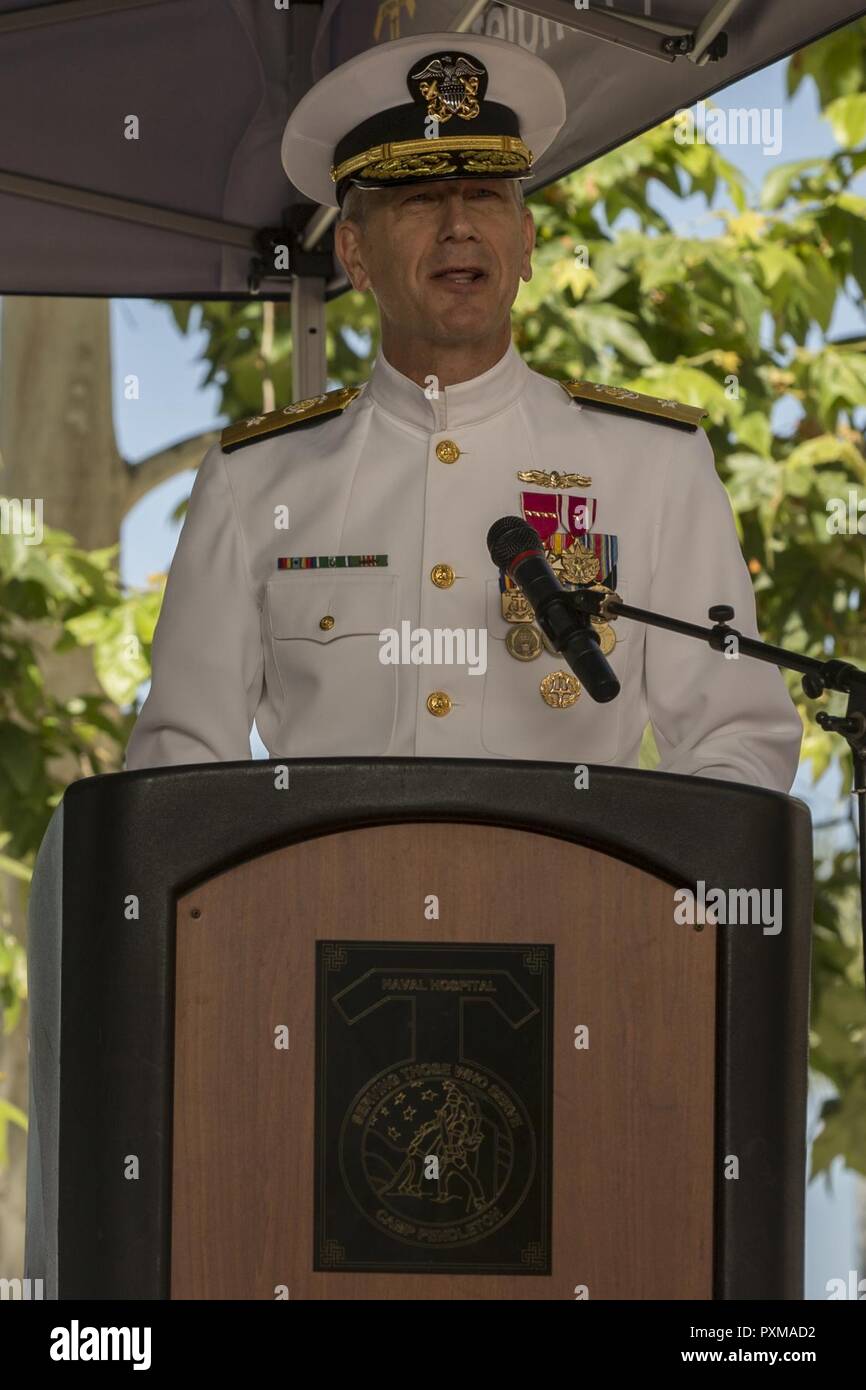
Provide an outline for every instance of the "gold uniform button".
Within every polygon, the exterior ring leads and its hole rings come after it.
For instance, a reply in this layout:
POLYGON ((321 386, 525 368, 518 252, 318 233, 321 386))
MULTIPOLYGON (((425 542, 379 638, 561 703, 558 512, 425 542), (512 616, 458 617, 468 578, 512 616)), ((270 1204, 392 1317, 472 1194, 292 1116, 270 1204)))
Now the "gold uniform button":
POLYGON ((439 690, 428 695, 426 703, 428 712, 437 717, 442 717, 450 713, 453 706, 452 698, 446 693, 439 690))
POLYGON ((321 618, 319 623, 320 629, 327 631, 332 629, 335 624, 335 618, 331 615, 326 615, 321 618))
POLYGON ((442 440, 437 445, 435 451, 438 459, 445 464, 452 464, 456 462, 461 455, 461 451, 455 442, 448 440, 442 440))
POLYGON ((440 589, 450 588, 454 582, 456 577, 453 568, 447 564, 437 564, 431 569, 430 576, 433 584, 440 589))

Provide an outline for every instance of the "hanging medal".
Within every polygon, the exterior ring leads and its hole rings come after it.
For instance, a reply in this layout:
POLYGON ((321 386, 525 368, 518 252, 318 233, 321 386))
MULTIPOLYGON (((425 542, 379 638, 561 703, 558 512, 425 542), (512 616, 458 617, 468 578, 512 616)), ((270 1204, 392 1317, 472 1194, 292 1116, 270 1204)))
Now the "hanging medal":
POLYGON ((509 575, 501 570, 499 579, 502 617, 506 622, 517 624, 531 623, 534 615, 531 606, 520 589, 514 582, 509 575))

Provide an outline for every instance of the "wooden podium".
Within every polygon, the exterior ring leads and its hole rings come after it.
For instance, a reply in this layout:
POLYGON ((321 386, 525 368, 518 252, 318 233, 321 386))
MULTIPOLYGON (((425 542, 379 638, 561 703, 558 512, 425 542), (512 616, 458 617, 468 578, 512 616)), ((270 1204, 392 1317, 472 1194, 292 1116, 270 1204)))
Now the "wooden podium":
POLYGON ((60 1299, 801 1299, 811 900, 811 817, 801 801, 733 783, 597 767, 579 789, 571 764, 462 760, 346 759, 205 765, 97 777, 73 784, 59 806, 38 858, 30 917, 32 1146, 29 1156, 27 1270, 60 1299), (676 893, 721 890, 781 890, 782 923, 683 924, 676 893))

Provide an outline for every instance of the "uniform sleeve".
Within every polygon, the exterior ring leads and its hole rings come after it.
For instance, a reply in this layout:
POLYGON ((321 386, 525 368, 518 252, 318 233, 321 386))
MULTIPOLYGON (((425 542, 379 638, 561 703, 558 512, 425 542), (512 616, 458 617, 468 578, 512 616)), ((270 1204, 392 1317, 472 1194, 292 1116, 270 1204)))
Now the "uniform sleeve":
MULTIPOLYGON (((803 733, 801 720, 778 667, 743 655, 733 660, 693 638, 647 626, 645 670, 647 704, 660 756, 659 771, 717 778, 788 792, 796 776, 803 733)), ((729 498, 716 472, 711 446, 703 428, 694 433, 673 435, 660 512, 653 535, 654 563, 649 608, 709 627, 708 609, 714 604, 728 603, 736 612, 730 625, 749 637, 758 637, 754 592, 740 546, 729 498)))
POLYGON ((127 745, 125 769, 251 759, 249 735, 262 690, 263 666, 259 607, 250 578, 236 503, 221 447, 216 443, 208 450, 196 474, 185 518, 172 561, 153 641, 151 687, 127 745))

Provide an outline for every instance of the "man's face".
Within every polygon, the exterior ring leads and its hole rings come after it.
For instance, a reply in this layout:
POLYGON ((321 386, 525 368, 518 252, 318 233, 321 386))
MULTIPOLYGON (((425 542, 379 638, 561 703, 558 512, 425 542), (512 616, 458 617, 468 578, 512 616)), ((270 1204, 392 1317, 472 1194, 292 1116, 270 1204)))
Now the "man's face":
POLYGON ((531 214, 517 204, 514 190, 505 179, 432 180, 385 190, 364 190, 366 217, 362 226, 344 222, 336 228, 336 250, 355 290, 373 289, 385 329, 404 338, 418 338, 444 345, 482 341, 499 331, 509 316, 521 279, 530 280, 535 231, 531 214))

